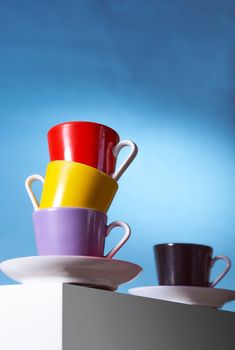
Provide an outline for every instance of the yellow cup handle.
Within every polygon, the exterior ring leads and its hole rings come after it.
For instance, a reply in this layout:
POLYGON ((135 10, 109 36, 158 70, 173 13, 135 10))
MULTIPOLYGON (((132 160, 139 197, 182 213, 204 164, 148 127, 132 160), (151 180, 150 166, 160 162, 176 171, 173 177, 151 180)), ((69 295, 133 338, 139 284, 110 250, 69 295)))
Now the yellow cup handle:
POLYGON ((138 152, 138 148, 136 144, 132 141, 128 140, 122 140, 124 141, 120 141, 115 147, 113 151, 115 158, 117 158, 119 153, 123 147, 129 146, 131 149, 130 153, 129 154, 122 164, 121 164, 119 168, 112 176, 112 178, 116 181, 120 180, 119 179, 132 162, 136 156, 138 152))
POLYGON ((31 175, 25 180, 25 184, 26 190, 29 196, 35 211, 37 211, 39 208, 39 204, 37 199, 34 193, 33 192, 32 188, 32 184, 34 181, 38 181, 42 182, 43 185, 44 183, 44 177, 40 175, 36 174, 32 175, 31 175))
POLYGON ((104 256, 107 258, 112 258, 126 242, 129 238, 131 233, 131 229, 129 226, 129 225, 122 221, 115 221, 108 225, 108 226, 106 230, 106 237, 110 234, 111 230, 116 227, 122 227, 124 230, 124 235, 120 242, 106 255, 104 256))

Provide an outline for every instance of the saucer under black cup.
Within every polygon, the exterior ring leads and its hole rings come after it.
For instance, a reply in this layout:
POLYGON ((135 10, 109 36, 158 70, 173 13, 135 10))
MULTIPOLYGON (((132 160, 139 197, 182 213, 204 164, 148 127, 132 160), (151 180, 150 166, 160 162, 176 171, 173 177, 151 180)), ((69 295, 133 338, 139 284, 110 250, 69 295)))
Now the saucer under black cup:
POLYGON ((160 244, 154 245, 154 251, 157 273, 158 275, 159 285, 180 286, 214 287, 225 275, 229 270, 231 266, 231 260, 226 256, 222 255, 213 257, 213 248, 206 245, 186 243, 166 243, 164 244, 160 244), (226 262, 226 266, 223 272, 212 282, 210 282, 210 272, 215 262, 220 259, 222 259, 226 262))

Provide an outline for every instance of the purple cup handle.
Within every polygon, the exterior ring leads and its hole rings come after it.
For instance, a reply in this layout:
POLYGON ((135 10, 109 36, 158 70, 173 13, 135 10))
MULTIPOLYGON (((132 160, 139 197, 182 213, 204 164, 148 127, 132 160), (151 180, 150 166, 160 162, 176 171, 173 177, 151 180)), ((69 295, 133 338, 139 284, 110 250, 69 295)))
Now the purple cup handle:
POLYGON ((115 221, 113 222, 107 226, 106 233, 106 237, 109 235, 113 228, 118 227, 122 227, 124 230, 124 235, 120 242, 106 255, 103 257, 108 258, 112 258, 126 242, 129 238, 131 233, 131 229, 130 229, 129 225, 122 221, 115 221))
POLYGON ((219 256, 215 256, 211 261, 211 267, 213 267, 216 261, 220 260, 224 260, 226 262, 226 266, 224 270, 214 281, 210 283, 209 287, 215 287, 227 273, 230 270, 231 266, 231 261, 227 256, 221 255, 219 256))
POLYGON ((42 182, 43 185, 44 183, 44 177, 40 175, 36 174, 34 174, 27 177, 27 179, 25 181, 25 187, 27 192, 29 196, 35 211, 37 211, 39 208, 39 204, 37 199, 34 193, 33 192, 32 188, 32 184, 34 181, 38 181, 42 182))

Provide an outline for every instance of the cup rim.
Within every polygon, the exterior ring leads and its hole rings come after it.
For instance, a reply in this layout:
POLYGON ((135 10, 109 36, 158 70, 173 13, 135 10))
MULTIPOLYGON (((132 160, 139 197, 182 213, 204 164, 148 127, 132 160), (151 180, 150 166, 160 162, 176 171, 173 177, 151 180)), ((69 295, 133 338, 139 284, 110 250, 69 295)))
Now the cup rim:
POLYGON ((104 124, 96 122, 88 121, 80 120, 82 121, 69 121, 63 122, 53 126, 48 130, 47 135, 48 137, 50 132, 51 133, 54 129, 64 127, 62 126, 66 125, 85 124, 83 123, 89 124, 98 125, 96 126, 104 127, 109 130, 116 135, 120 140, 120 137, 118 133, 112 128, 104 124))
POLYGON ((213 248, 211 246, 203 244, 195 243, 186 243, 174 242, 170 242, 168 243, 164 243, 156 244, 152 247, 154 247, 154 249, 158 247, 169 246, 195 246, 203 248, 205 248, 213 250, 213 248))
POLYGON ((85 168, 89 168, 94 172, 96 172, 105 177, 111 181, 116 184, 117 188, 119 187, 118 182, 115 180, 109 175, 102 171, 89 165, 81 163, 75 161, 59 160, 52 160, 54 161, 50 161, 47 165, 48 166, 52 163, 62 163, 69 164, 85 168))
POLYGON ((34 211, 32 215, 35 215, 37 213, 45 212, 62 211, 79 211, 88 212, 92 213, 95 212, 101 215, 106 217, 107 219, 107 214, 101 211, 91 208, 73 207, 51 207, 47 208, 39 208, 38 210, 34 211))

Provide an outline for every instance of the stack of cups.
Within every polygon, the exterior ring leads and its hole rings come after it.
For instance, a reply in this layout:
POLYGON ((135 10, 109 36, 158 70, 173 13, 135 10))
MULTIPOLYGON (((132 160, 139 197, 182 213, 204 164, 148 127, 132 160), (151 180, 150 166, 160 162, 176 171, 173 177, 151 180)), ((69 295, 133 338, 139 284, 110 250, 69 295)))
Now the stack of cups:
POLYGON ((113 228, 119 226, 123 228, 124 234, 121 240, 105 257, 112 258, 128 239, 131 232, 130 227, 122 221, 115 221, 107 226, 107 212, 116 193, 118 188, 117 182, 136 156, 138 151, 137 146, 130 140, 120 141, 118 133, 107 126, 91 122, 67 122, 53 127, 48 131, 48 141, 50 157, 50 161, 47 167, 45 178, 40 175, 31 175, 26 179, 25 186, 34 207, 33 220, 37 250, 39 255, 72 255, 104 257, 105 240, 113 228), (116 171, 116 162, 120 150, 126 146, 130 147, 130 154, 116 171), (43 186, 40 204, 32 190, 33 181, 41 181, 43 186))

